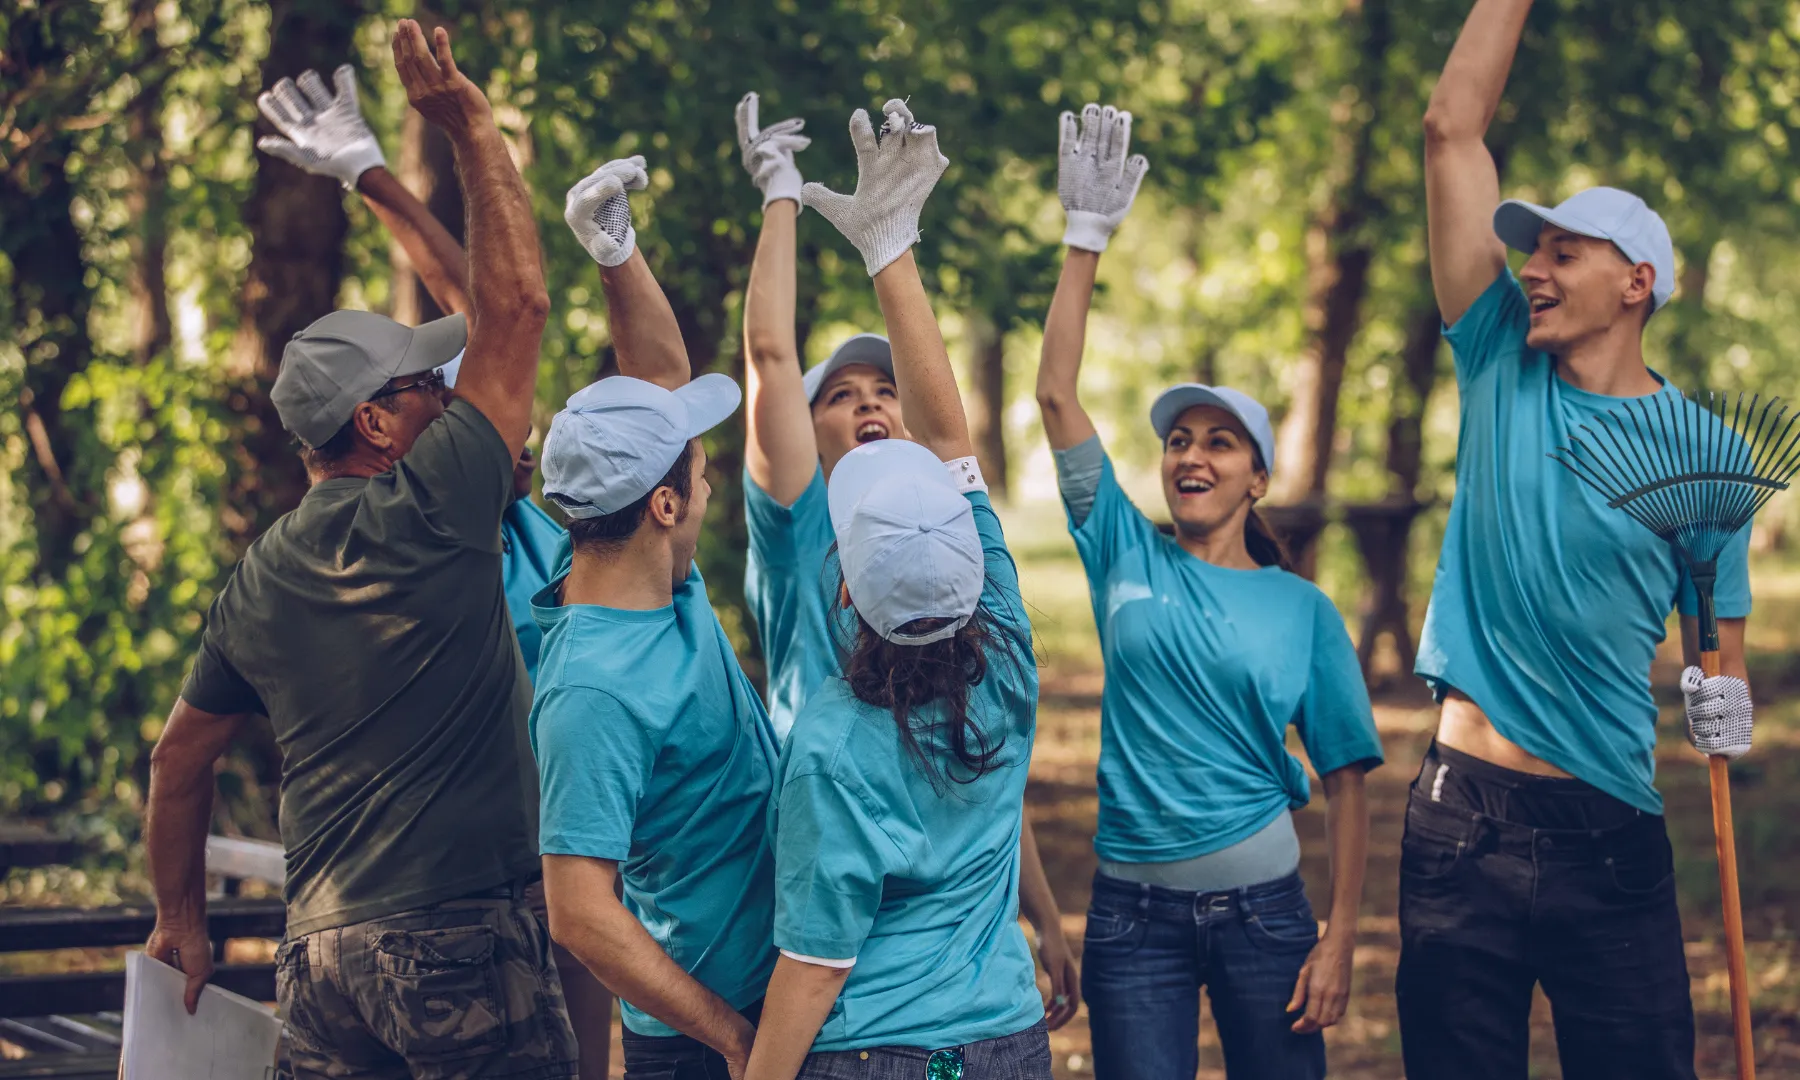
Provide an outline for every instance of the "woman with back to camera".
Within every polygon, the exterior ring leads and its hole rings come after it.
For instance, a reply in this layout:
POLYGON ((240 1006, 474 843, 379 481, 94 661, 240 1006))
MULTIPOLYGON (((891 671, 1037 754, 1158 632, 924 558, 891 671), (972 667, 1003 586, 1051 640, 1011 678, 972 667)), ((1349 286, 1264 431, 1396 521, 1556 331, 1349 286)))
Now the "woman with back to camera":
POLYGON ((860 1080, 1050 1080, 1048 1037, 1029 950, 1018 922, 1019 843, 1024 789, 1034 733, 1036 673, 1017 574, 981 479, 946 350, 911 254, 921 206, 946 165, 932 128, 916 125, 904 102, 891 99, 880 137, 860 109, 850 122, 860 168, 856 193, 848 197, 809 183, 804 199, 857 245, 872 276, 892 346, 895 381, 913 441, 892 438, 850 450, 835 466, 826 493, 843 582, 838 600, 855 618, 841 675, 827 678, 800 710, 788 738, 771 813, 776 857, 775 944, 780 948, 746 1075, 751 1080, 856 1077, 860 1080))
POLYGON ((1160 476, 1175 534, 1167 538, 1125 495, 1076 390, 1099 254, 1129 209, 1147 167, 1142 157, 1128 155, 1131 114, 1088 104, 1080 120, 1063 113, 1058 190, 1068 218, 1067 255, 1046 324, 1037 394, 1073 536, 1087 573, 1104 659, 1096 876, 1082 954, 1097 1080, 1153 1080, 1196 1073, 1199 989, 1207 988, 1230 1080, 1314 1078, 1326 1074, 1322 1029, 1341 1019, 1348 999, 1369 826, 1363 774, 1383 759, 1357 661, 1338 611, 1314 585, 1286 570, 1282 549, 1252 509, 1267 489, 1276 449, 1266 410, 1246 394, 1186 383, 1163 391, 1150 410, 1151 427, 1162 444, 1160 476), (1332 884, 1329 926, 1321 938, 1298 873, 1299 846, 1290 812, 1309 801, 1309 778, 1284 743, 1292 722, 1326 791, 1332 884))

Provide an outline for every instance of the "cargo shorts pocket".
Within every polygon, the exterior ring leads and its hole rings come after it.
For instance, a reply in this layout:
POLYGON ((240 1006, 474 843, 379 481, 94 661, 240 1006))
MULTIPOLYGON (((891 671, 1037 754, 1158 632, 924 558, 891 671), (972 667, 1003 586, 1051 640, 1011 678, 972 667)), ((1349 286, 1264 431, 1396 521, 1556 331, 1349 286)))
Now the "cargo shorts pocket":
POLYGON ((444 1061, 491 1053, 506 1046, 507 1026, 496 956, 497 935, 490 926, 480 924, 449 928, 382 931, 375 940, 375 965, 388 1020, 389 1047, 410 1061, 444 1061))
POLYGON ((284 1033, 292 1053, 311 1051, 329 1044, 323 1039, 318 988, 314 985, 307 938, 285 940, 278 946, 275 956, 277 1000, 284 1022, 284 1033))

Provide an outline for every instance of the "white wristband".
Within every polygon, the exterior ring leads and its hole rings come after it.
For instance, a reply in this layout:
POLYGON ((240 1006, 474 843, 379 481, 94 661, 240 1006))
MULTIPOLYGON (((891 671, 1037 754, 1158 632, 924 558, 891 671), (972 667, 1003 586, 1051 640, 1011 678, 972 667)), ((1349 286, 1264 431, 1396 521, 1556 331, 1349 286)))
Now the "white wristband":
POLYGON ((988 489, 982 474, 978 460, 974 455, 944 461, 945 466, 950 473, 959 493, 979 492, 986 494, 988 489))

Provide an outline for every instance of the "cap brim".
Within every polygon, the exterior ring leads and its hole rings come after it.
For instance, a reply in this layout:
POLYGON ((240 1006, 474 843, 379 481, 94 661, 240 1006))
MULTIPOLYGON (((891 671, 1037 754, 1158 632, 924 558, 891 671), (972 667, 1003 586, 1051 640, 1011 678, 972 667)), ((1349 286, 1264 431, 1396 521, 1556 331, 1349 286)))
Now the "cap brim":
POLYGON ((703 375, 673 390, 674 396, 683 403, 688 415, 687 438, 692 439, 720 424, 736 411, 742 400, 741 389, 729 376, 716 372, 703 375))
POLYGON ((1506 246, 1526 254, 1535 253, 1539 236, 1545 225, 1550 225, 1581 236, 1611 241, 1612 237, 1591 223, 1566 213, 1560 215, 1550 208, 1520 200, 1505 200, 1496 209, 1493 220, 1494 231, 1506 246))
POLYGON ((892 379, 894 375, 891 346, 887 338, 877 334, 856 334, 841 344, 823 361, 803 374, 803 385, 809 404, 814 401, 832 375, 846 367, 860 364, 875 368, 892 379))
POLYGON ((425 323, 413 329, 410 341, 396 368, 389 373, 388 378, 410 375, 443 367, 465 350, 467 342, 467 321, 464 315, 459 313, 425 323))
POLYGON ((1212 406, 1222 409, 1238 419, 1248 429, 1249 423, 1234 404, 1208 387, 1195 384, 1186 384, 1172 387, 1161 394, 1153 404, 1150 413, 1152 427, 1159 439, 1165 440, 1180 416, 1188 410, 1197 406, 1212 406))
POLYGON ((898 476, 917 476, 940 480, 948 487, 954 488, 954 484, 942 462, 926 447, 906 439, 886 439, 860 445, 842 457, 833 469, 827 485, 828 511, 834 533, 840 537, 858 506, 869 492, 879 484, 892 481, 898 476))

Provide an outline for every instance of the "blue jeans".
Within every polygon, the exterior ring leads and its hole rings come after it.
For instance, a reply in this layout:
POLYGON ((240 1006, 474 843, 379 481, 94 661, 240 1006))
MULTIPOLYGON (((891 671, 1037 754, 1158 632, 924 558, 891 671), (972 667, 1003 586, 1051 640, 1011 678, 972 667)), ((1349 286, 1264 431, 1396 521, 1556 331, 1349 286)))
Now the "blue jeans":
POLYGON ((1230 1080, 1315 1080, 1326 1075, 1323 1034, 1298 1035, 1290 1029, 1297 1016, 1287 1012, 1302 965, 1318 939, 1318 928, 1297 872, 1276 880, 1226 892, 1198 893, 1133 883, 1096 874, 1088 917, 1081 968, 1082 990, 1089 1012, 1096 1080, 1192 1080, 1198 1069, 1199 989, 1208 991, 1230 1080))

